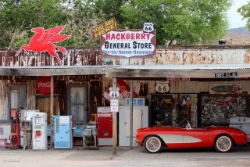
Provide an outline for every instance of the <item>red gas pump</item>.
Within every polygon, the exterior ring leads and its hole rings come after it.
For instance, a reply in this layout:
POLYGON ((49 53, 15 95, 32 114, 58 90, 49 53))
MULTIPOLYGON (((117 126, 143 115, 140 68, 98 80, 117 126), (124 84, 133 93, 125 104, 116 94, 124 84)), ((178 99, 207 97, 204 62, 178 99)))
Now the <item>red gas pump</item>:
POLYGON ((19 113, 17 109, 11 109, 11 127, 10 142, 10 148, 20 148, 20 126, 19 117, 19 113))

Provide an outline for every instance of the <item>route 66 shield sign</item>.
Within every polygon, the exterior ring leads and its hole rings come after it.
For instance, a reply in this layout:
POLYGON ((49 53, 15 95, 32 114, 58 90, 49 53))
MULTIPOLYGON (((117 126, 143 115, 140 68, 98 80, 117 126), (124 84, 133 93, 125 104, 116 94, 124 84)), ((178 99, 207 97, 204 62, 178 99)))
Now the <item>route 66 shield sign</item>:
POLYGON ((169 81, 156 81, 155 90, 157 93, 165 93, 169 92, 170 88, 169 85, 169 81))
POLYGON ((154 30, 153 23, 149 22, 145 22, 143 28, 143 32, 146 33, 152 33, 154 30))

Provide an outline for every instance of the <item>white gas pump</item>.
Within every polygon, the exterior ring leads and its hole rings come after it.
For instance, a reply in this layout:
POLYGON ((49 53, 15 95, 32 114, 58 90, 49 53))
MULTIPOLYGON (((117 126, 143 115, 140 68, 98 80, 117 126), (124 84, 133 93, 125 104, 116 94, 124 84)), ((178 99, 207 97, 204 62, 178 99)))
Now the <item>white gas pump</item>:
POLYGON ((41 113, 35 113, 32 117, 32 139, 33 149, 47 149, 47 117, 47 113, 43 113, 39 112, 41 113))

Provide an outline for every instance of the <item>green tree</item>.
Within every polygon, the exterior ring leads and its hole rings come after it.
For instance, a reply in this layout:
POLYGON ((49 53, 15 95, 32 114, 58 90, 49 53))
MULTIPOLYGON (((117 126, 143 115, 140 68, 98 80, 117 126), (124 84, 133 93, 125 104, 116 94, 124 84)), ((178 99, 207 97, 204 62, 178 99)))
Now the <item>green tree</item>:
POLYGON ((59 44, 65 46, 88 46, 99 45, 99 39, 93 39, 91 32, 93 28, 111 18, 115 17, 119 24, 120 29, 128 27, 131 29, 142 29, 144 22, 153 22, 157 33, 157 45, 164 44, 168 42, 176 41, 180 44, 206 44, 223 37, 227 31, 228 23, 226 16, 226 12, 231 4, 231 0, 72 0, 0 0, 0 48, 7 48, 20 47, 23 43, 28 43, 30 38, 33 34, 30 30, 35 27, 41 26, 47 29, 60 25, 67 25, 63 33, 71 35, 69 39, 59 44))
POLYGON ((69 12, 68 27, 65 31, 69 33, 67 34, 71 34, 71 38, 70 38, 64 42, 68 46, 98 46, 99 44, 99 39, 94 39, 92 35, 92 31, 91 30, 104 21, 105 21, 96 8, 97 0, 75 0, 70 3, 71 1, 69 0, 70 7, 67 7, 72 10, 69 12))
POLYGON ((170 43, 175 40, 179 44, 183 45, 200 44, 211 44, 215 40, 217 40, 224 36, 227 32, 228 22, 226 13, 231 5, 231 0, 130 0, 130 3, 127 3, 122 6, 122 14, 124 22, 121 23, 123 27, 127 26, 133 29, 142 28, 144 22, 153 22, 155 27, 157 31, 157 37, 156 35, 158 45, 164 44, 169 41, 170 43))
POLYGON ((248 28, 249 30, 250 28, 250 2, 249 2, 245 5, 244 5, 237 10, 243 17, 242 19, 247 19, 247 21, 246 25, 248 28))
POLYGON ((120 23, 124 22, 122 15, 122 5, 126 4, 129 1, 127 0, 96 0, 95 7, 95 13, 99 13, 97 14, 102 17, 104 20, 108 20, 113 17, 120 23))
POLYGON ((0 47, 7 47, 10 49, 13 47, 19 47, 22 43, 27 43, 32 34, 29 29, 40 26, 47 28, 50 28, 57 25, 66 24, 68 19, 66 9, 62 4, 65 3, 65 0, 0 0, 0 24, 1 34, 0 43, 0 47))
POLYGON ((0 0, 0 27, 1 29, 0 48, 17 48, 24 44, 24 43, 28 43, 30 38, 33 34, 30 30, 35 27, 44 27, 45 29, 54 27, 60 25, 66 25, 66 27, 62 33, 71 35, 70 38, 60 43, 59 45, 68 46, 86 46, 95 45, 95 46, 99 44, 99 40, 92 37, 91 30, 100 23, 105 20, 101 17, 99 15, 100 12, 96 12, 96 5, 95 0, 28 0, 0 0))

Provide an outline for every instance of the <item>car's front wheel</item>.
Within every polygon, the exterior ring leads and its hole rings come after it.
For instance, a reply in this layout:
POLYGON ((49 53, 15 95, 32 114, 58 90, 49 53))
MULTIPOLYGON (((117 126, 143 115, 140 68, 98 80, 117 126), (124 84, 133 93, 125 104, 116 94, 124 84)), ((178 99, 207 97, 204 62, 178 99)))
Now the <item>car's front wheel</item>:
POLYGON ((230 137, 225 135, 222 135, 218 137, 215 141, 215 146, 214 144, 216 151, 221 152, 228 152, 232 149, 233 145, 232 141, 230 137))
POLYGON ((160 152, 160 151, 162 147, 162 143, 159 137, 153 136, 148 136, 144 141, 143 145, 146 151, 150 152, 151 153, 155 153, 160 152))

